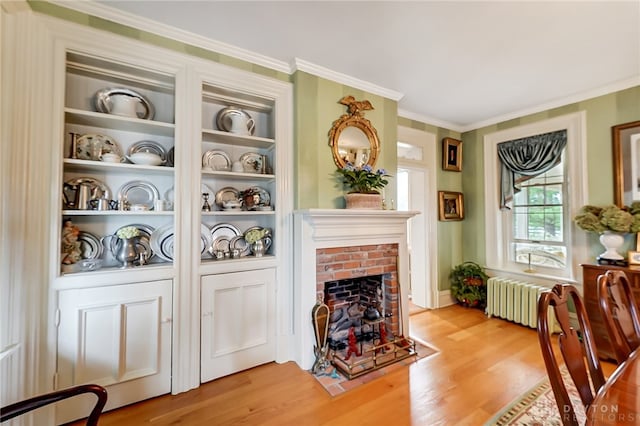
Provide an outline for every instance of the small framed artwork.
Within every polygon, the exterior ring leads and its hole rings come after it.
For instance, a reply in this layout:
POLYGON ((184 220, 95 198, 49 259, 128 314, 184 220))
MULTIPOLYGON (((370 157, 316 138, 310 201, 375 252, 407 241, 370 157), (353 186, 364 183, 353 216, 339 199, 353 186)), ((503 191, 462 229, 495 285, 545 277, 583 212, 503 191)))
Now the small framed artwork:
POLYGON ((459 172, 462 171, 462 141, 447 137, 443 139, 443 166, 442 166, 444 170, 455 171, 459 172))
POLYGON ((464 217, 464 213, 463 194, 459 192, 438 191, 439 201, 439 221, 461 221, 464 217))
POLYGON ((628 254, 628 263, 631 265, 640 265, 640 251, 629 251, 628 254))

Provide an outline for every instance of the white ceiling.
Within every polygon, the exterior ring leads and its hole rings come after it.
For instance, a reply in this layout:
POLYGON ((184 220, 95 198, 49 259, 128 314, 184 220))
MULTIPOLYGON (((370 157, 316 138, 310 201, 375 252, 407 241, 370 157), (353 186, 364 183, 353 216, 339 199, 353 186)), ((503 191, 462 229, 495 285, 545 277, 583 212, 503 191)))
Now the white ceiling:
POLYGON ((150 20, 240 48, 246 53, 255 53, 265 64, 272 58, 276 68, 293 63, 298 59, 400 94, 399 106, 401 115, 458 130, 467 130, 524 114, 557 106, 640 84, 640 1, 495 1, 410 1, 356 1, 352 2, 318 1, 101 1, 101 5, 140 16, 140 24, 154 24, 150 20))

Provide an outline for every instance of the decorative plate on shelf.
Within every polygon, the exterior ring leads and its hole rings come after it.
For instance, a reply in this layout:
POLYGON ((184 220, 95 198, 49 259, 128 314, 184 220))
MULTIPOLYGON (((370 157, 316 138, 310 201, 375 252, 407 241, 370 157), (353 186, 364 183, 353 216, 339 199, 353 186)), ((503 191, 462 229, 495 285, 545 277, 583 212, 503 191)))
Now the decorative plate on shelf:
POLYGON ((225 151, 219 150, 209 150, 204 153, 202 157, 202 167, 205 169, 211 169, 215 171, 227 171, 231 169, 231 162, 229 157, 225 151))
POLYGON ((97 92, 94 96, 94 103, 97 111, 102 113, 115 114, 114 109, 114 102, 118 102, 119 98, 125 99, 132 98, 138 102, 144 108, 144 112, 140 111, 136 111, 137 118, 150 120, 154 118, 155 112, 153 104, 142 95, 132 90, 125 88, 106 88, 97 92))
POLYGON ((243 235, 241 235, 232 238, 229 243, 230 250, 236 250, 236 249, 240 251, 240 256, 243 257, 250 255, 250 246, 245 239, 243 235))
POLYGON ((93 234, 89 232, 84 231, 80 231, 78 237, 78 241, 80 244, 80 254, 82 259, 97 259, 101 257, 103 250, 103 246, 98 238, 93 234))
POLYGON ((151 249, 158 257, 167 262, 171 262, 173 258, 173 240, 174 228, 172 223, 164 225, 157 228, 151 233, 150 242, 151 249), (161 250, 164 246, 165 251, 161 250))
POLYGON ((242 235, 239 229, 235 226, 231 224, 227 223, 220 223, 212 227, 211 231, 211 235, 214 242, 220 237, 225 237, 229 239, 229 240, 234 237, 242 235))
POLYGON ((108 136, 99 134, 84 134, 76 138, 76 158, 84 160, 88 160, 99 161, 102 154, 107 153, 114 153, 121 157, 123 156, 122 150, 117 142, 112 138, 108 136))
POLYGON ((242 165, 244 173, 262 173, 264 160, 262 155, 258 153, 252 152, 248 152, 243 154, 242 154, 239 160, 242 165))
POLYGON ((269 192, 266 189, 256 186, 247 189, 243 191, 243 199, 244 205, 247 210, 260 210, 266 206, 270 206, 271 201, 269 192))

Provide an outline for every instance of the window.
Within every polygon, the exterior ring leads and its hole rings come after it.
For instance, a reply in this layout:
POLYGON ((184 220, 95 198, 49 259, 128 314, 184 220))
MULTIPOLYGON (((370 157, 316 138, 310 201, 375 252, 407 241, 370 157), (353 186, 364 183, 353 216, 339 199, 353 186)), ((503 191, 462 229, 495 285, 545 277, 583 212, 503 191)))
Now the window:
POLYGON ((494 273, 535 275, 541 278, 571 281, 579 274, 580 264, 590 257, 585 232, 573 232, 572 217, 580 206, 587 204, 585 196, 588 192, 586 174, 586 141, 585 134, 586 116, 585 112, 577 112, 486 134, 483 139, 484 190, 485 264, 494 273), (512 208, 508 210, 501 209, 500 172, 501 165, 498 155, 498 147, 500 143, 566 129, 567 142, 563 151, 561 163, 539 176, 521 183, 521 191, 514 194, 512 208))
POLYGON ((529 270, 535 266, 564 269, 566 265, 567 253, 566 241, 568 240, 566 233, 567 214, 568 210, 565 201, 565 186, 564 160, 562 162, 545 173, 522 184, 521 191, 515 194, 511 216, 511 257, 517 264, 526 264, 529 270))

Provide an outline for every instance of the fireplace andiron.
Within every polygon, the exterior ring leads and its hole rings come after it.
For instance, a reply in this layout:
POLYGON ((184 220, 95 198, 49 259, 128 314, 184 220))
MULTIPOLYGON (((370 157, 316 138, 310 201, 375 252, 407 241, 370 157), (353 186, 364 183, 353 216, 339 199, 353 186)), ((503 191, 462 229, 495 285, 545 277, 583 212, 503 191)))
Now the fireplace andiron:
POLYGON ((329 307, 321 300, 318 301, 312 310, 312 318, 314 331, 316 340, 316 344, 314 347, 314 354, 316 358, 311 370, 312 374, 317 374, 323 371, 329 365, 329 361, 327 358, 329 346, 327 342, 329 322, 329 307))

